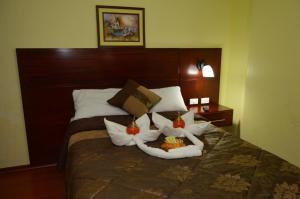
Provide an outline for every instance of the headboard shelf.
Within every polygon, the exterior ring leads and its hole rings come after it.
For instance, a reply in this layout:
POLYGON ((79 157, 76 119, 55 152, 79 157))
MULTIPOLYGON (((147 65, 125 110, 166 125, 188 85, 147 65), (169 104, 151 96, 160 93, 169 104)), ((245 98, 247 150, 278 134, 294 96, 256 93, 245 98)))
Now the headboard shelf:
POLYGON ((31 165, 41 165, 56 162, 70 118, 74 115, 72 96, 73 89, 96 88, 122 87, 127 79, 131 78, 150 88, 154 88, 178 85, 180 84, 185 101, 192 97, 204 97, 209 96, 212 101, 218 102, 219 94, 221 48, 114 48, 92 49, 88 48, 80 49, 52 48, 54 49, 17 49, 17 55, 25 121, 31 165), (213 66, 215 74, 215 78, 211 79, 204 79, 200 74, 192 76, 187 73, 189 67, 196 64, 197 59, 205 59, 207 63, 213 66))

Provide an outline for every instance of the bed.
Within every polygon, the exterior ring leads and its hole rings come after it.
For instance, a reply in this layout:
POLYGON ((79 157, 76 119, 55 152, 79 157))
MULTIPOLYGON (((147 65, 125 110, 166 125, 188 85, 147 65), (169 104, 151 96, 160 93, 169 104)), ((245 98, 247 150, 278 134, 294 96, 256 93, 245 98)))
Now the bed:
MULTIPOLYGON (((161 198, 245 198, 299 198, 300 169, 272 154, 221 130, 203 134, 200 138, 205 144, 203 156, 180 159, 168 160, 147 155, 135 146, 126 146, 118 147, 113 145, 105 130, 102 117, 93 117, 72 122, 68 131, 72 140, 68 150, 67 173, 67 182, 68 198, 161 198)), ((132 119, 128 116, 110 116, 110 120, 126 124, 132 119)), ((159 147, 163 140, 162 135, 160 139, 150 144, 154 147, 159 147)), ((171 119, 176 118, 176 113, 172 112, 162 114, 171 119)))
MULTIPOLYGON (((219 75, 221 58, 219 49, 132 49, 128 50, 112 49, 105 50, 93 49, 18 49, 18 61, 25 118, 31 163, 35 165, 57 161, 60 149, 63 147, 60 165, 65 165, 67 194, 69 199, 104 198, 244 198, 287 198, 298 199, 300 195, 299 191, 300 181, 300 169, 276 156, 220 129, 207 132, 198 137, 204 144, 203 152, 201 156, 187 158, 168 160, 147 155, 135 146, 125 146, 119 147, 114 145, 108 135, 103 121, 105 116, 96 116, 77 119, 70 122, 70 118, 74 115, 72 93, 73 89, 94 88, 121 88, 127 78, 133 78, 149 88, 156 88, 177 85, 181 87, 184 100, 194 96, 198 97, 210 95, 214 101, 218 102, 219 75), (216 79, 208 80, 188 76, 186 72, 189 66, 200 57, 204 57, 216 67, 216 79), (143 65, 143 71, 137 70, 143 65)), ((109 120, 127 125, 133 118, 127 115, 106 115, 109 120)), ((176 117, 176 112, 169 111, 159 113, 172 120, 176 117)), ((161 135, 157 141, 149 142, 150 146, 159 147, 165 138, 161 135)))

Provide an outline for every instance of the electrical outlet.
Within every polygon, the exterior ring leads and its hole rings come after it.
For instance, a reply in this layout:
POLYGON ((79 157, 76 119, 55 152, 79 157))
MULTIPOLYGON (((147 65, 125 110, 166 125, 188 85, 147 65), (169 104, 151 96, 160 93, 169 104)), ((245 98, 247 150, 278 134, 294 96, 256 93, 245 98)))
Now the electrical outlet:
POLYGON ((199 100, 198 102, 198 98, 190 98, 189 103, 191 104, 189 105, 194 105, 198 104, 199 100))
POLYGON ((209 104, 209 97, 204 97, 206 98, 201 98, 201 104, 209 104))

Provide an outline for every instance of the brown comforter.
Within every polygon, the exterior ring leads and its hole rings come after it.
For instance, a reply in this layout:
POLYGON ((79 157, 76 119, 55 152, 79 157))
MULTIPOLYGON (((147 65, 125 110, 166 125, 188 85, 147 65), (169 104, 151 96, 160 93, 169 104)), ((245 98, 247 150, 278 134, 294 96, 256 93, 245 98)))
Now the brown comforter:
MULTIPOLYGON (((88 199, 109 198, 136 199, 169 198, 176 199, 191 198, 218 199, 227 198, 236 199, 240 198, 247 199, 251 198, 256 199, 267 198, 300 199, 300 169, 272 154, 248 143, 226 132, 218 132, 208 133, 199 137, 205 144, 203 156, 190 158, 171 160, 161 159, 147 155, 135 146, 115 147, 103 131, 88 131, 104 128, 102 116, 76 121, 70 124, 69 135, 84 131, 81 135, 90 133, 87 139, 81 139, 79 135, 73 140, 68 149, 67 166, 67 185, 68 199, 88 199)), ((109 119, 125 124, 130 122, 130 118, 122 116, 116 116, 109 119)), ((162 142, 162 136, 157 142, 147 144, 158 147, 162 142)), ((169 114, 170 119, 175 115, 169 114)))

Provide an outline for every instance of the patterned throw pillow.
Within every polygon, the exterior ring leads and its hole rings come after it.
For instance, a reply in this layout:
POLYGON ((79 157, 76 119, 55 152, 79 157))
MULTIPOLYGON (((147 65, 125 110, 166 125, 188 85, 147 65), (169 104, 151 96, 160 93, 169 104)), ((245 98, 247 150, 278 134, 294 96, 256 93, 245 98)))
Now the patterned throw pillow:
POLYGON ((110 105, 116 106, 124 110, 137 117, 139 117, 146 113, 155 105, 161 100, 161 97, 160 97, 145 87, 132 80, 128 80, 123 89, 119 91, 116 95, 107 101, 110 105))

